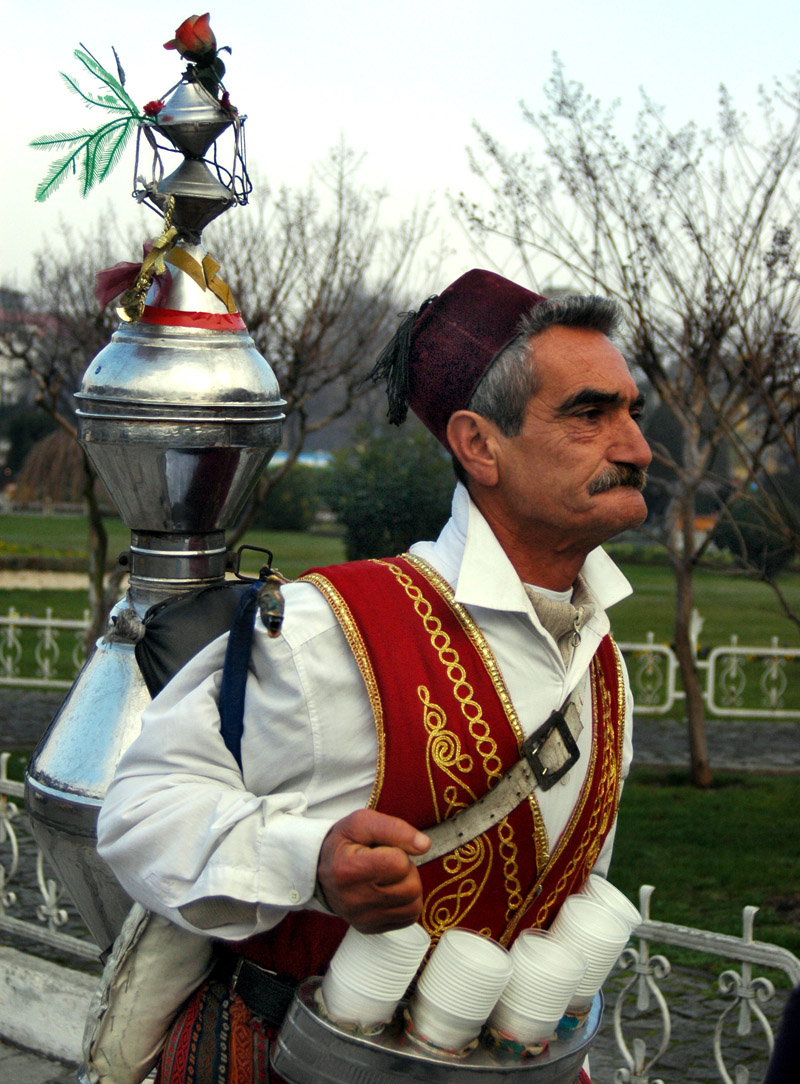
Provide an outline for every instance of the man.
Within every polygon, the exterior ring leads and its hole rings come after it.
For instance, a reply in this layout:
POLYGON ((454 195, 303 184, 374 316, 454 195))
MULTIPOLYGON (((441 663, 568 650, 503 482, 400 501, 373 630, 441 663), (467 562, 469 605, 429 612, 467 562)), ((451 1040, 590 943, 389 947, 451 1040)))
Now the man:
POLYGON ((218 639, 180 672, 144 715, 142 734, 124 756, 101 813, 99 849, 133 897, 181 925, 236 944, 214 980, 204 985, 175 1025, 158 1077, 162 1083, 226 1081, 224 1061, 263 1058, 295 981, 322 972, 349 923, 368 933, 421 921, 435 938, 448 926, 467 925, 509 944, 523 927, 548 925, 566 895, 578 889, 590 871, 607 871, 621 783, 630 761, 630 706, 622 664, 609 637, 605 608, 629 593, 631 587, 598 545, 646 518, 641 490, 651 455, 637 423, 643 402, 622 356, 609 339, 618 316, 614 304, 595 297, 552 303, 492 273, 472 270, 407 318, 375 369, 388 382, 391 420, 402 421, 407 403, 453 455, 459 479, 451 518, 437 541, 417 544, 405 557, 322 569, 285 588, 286 612, 282 635, 272 639, 257 622, 248 678, 239 768, 220 737, 217 699, 227 639, 218 639), (462 848, 426 863, 426 828, 452 817, 490 791, 519 758, 521 744, 571 695, 581 721, 577 760, 553 788, 541 790, 462 848), (195 1068, 223 1018, 225 1034, 249 1036, 238 1052, 208 1053, 204 1076, 195 1068))

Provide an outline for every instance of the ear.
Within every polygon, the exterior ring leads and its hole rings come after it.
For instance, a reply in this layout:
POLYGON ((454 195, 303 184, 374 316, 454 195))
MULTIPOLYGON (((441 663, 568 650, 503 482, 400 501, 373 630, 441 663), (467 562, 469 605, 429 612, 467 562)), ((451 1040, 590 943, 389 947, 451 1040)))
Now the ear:
POLYGON ((498 481, 498 473, 496 451, 495 428, 492 422, 473 411, 461 410, 454 413, 449 420, 447 428, 447 438, 451 449, 470 479, 479 485, 488 487, 495 486, 498 481))

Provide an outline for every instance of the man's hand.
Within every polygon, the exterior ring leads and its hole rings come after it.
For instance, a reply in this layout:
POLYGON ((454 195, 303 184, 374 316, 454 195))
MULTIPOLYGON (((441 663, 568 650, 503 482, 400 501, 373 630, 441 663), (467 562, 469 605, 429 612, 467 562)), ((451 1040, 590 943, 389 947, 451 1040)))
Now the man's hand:
POLYGON ((430 839, 406 821, 363 808, 337 822, 323 840, 318 865, 317 878, 329 908, 363 933, 376 933, 407 926, 416 920, 422 909, 422 889, 419 873, 408 856, 423 854, 430 847, 430 839))

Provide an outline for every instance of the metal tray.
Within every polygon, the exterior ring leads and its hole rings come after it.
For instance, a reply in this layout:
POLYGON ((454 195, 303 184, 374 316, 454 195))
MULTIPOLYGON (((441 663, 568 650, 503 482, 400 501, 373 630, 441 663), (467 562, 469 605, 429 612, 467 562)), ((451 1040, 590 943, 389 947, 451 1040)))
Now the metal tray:
POLYGON ((509 1054, 480 1047, 464 1059, 439 1057, 410 1042, 403 1032, 402 1007, 380 1035, 373 1037, 356 1036, 338 1028, 319 1014, 314 996, 322 979, 312 978, 300 985, 272 1049, 271 1059, 274 1070, 292 1084, 397 1084, 417 1080, 427 1084, 574 1084, 589 1048, 599 1029, 603 1005, 601 993, 596 995, 584 1027, 552 1042, 544 1052, 536 1058, 521 1060, 509 1054))

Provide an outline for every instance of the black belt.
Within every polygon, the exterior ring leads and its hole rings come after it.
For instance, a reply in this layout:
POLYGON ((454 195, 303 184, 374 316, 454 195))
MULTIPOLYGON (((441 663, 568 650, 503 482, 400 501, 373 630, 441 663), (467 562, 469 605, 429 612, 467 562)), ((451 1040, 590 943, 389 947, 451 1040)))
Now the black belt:
POLYGON ((250 1011, 273 1027, 280 1027, 293 999, 298 981, 289 976, 282 975, 261 966, 248 959, 231 954, 223 957, 215 967, 215 977, 230 983, 230 992, 239 996, 250 1011))

